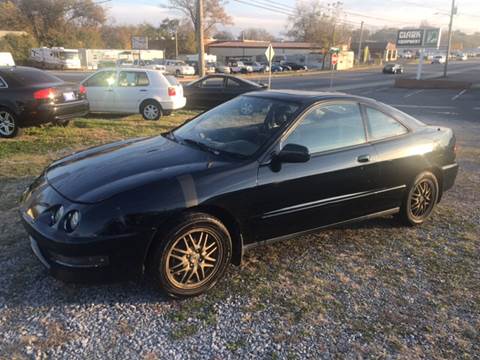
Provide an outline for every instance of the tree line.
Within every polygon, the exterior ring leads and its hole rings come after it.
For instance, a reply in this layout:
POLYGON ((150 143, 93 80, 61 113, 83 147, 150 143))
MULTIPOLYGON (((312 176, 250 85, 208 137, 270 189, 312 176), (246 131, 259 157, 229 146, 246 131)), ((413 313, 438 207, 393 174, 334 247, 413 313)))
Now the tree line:
MULTIPOLYGON (((135 25, 121 25, 108 22, 108 9, 102 6, 102 1, 84 0, 0 0, 0 30, 23 31, 26 35, 18 36, 8 35, 0 40, 0 51, 10 51, 20 63, 28 57, 30 48, 40 46, 52 47, 57 46, 68 48, 97 48, 130 49, 132 35, 148 36, 150 40, 155 41, 167 52, 166 56, 172 56, 175 51, 175 37, 178 38, 179 53, 196 53, 195 34, 196 30, 196 0, 169 0, 167 7, 182 12, 183 18, 165 18, 157 25, 146 23, 135 25)), ((311 42, 326 48, 336 45, 359 40, 359 28, 347 21, 342 2, 330 2, 326 5, 319 0, 311 0, 304 2, 297 2, 293 13, 288 19, 287 29, 282 37, 295 41, 311 42)), ((279 39, 264 29, 256 27, 245 29, 237 36, 226 30, 218 30, 219 24, 223 27, 233 24, 233 19, 225 10, 226 0, 204 0, 205 35, 220 40, 228 40, 243 39, 273 41, 279 39)), ((372 32, 364 29, 363 40, 394 41, 398 28, 391 27, 372 32)), ((461 41, 464 47, 476 47, 480 45, 480 33, 468 35, 457 30, 454 34, 454 43, 461 41)))

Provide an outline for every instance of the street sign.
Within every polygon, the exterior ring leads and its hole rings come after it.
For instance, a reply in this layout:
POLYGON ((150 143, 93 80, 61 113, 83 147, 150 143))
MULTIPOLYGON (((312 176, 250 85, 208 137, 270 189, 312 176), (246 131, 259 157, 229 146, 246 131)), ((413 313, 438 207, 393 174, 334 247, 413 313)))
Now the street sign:
POLYGON ((403 29, 398 31, 396 43, 397 47, 422 48, 438 48, 440 40, 440 33, 441 33, 439 28, 433 28, 431 29, 403 29))
POLYGON ((269 63, 271 63, 275 54, 275 53, 271 44, 269 44, 269 45, 265 52, 265 55, 269 63))
POLYGON ((336 65, 338 62, 338 55, 335 53, 334 52, 331 56, 331 61, 332 65, 336 65))
POLYGON ((132 49, 137 50, 148 50, 148 37, 144 36, 133 36, 132 35, 131 40, 132 49))

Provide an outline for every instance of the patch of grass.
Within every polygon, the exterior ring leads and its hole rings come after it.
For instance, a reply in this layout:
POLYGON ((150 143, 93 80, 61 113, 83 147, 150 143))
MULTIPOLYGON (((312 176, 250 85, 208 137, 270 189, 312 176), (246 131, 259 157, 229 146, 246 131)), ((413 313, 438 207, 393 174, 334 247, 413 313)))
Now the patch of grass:
POLYGON ((0 177, 18 177, 32 175, 36 175, 41 172, 44 167, 54 160, 73 152, 86 148, 128 138, 155 136, 176 127, 198 113, 193 111, 179 111, 169 116, 163 117, 158 121, 144 121, 139 114, 126 117, 113 117, 105 118, 91 117, 72 120, 68 126, 62 127, 49 124, 39 127, 23 129, 23 134, 13 139, 0 139, 0 177))
POLYGON ((170 337, 174 340, 181 340, 194 335, 198 332, 198 327, 196 324, 186 323, 188 324, 183 323, 178 325, 170 332, 170 337))
POLYGON ((246 343, 244 339, 237 339, 239 340, 228 342, 226 345, 226 347, 229 351, 234 352, 245 347, 246 345, 246 343))

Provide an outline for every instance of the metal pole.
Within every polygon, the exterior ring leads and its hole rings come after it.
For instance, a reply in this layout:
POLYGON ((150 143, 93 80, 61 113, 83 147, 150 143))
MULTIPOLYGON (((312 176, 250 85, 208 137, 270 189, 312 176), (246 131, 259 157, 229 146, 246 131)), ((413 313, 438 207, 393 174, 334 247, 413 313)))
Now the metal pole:
POLYGON ((271 70, 272 65, 272 61, 270 59, 269 64, 269 71, 268 86, 269 91, 271 88, 271 84, 272 68, 271 70))
POLYGON ((197 0, 197 38, 198 56, 198 60, 199 76, 202 77, 205 75, 204 51, 203 22, 203 0, 197 0))
POLYGON ((357 62, 359 65, 361 62, 361 53, 363 37, 363 31, 364 21, 361 21, 360 31, 360 35, 358 48, 358 52, 357 57, 358 57, 357 62))
POLYGON ((178 59, 178 33, 176 28, 175 31, 175 59, 178 59))
POLYGON ((452 0, 451 10, 449 26, 448 35, 448 39, 446 57, 444 66, 444 70, 443 77, 447 77, 447 67, 448 69, 449 56, 451 47, 452 35, 453 17, 456 11, 455 10, 455 0, 452 0))
POLYGON ((420 56, 419 63, 417 69, 416 79, 419 80, 421 79, 422 69, 424 58, 424 48, 422 48, 420 49, 419 58, 420 56))

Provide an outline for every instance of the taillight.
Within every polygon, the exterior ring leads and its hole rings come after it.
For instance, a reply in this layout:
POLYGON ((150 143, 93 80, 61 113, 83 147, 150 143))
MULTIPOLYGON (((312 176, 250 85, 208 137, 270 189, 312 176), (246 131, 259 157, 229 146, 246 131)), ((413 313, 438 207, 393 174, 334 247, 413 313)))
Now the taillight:
POLYGON ((50 100, 54 99, 56 93, 56 89, 52 88, 47 88, 45 89, 39 90, 35 92, 34 93, 34 98, 37 100, 50 100))
POLYGON ((79 90, 79 94, 86 94, 86 88, 82 85, 80 85, 79 90))
POLYGON ((173 87, 168 87, 168 97, 169 95, 171 97, 176 96, 176 89, 173 87))

